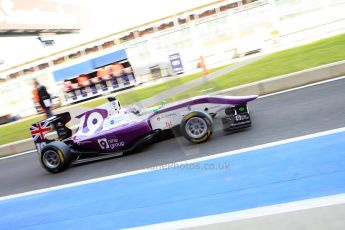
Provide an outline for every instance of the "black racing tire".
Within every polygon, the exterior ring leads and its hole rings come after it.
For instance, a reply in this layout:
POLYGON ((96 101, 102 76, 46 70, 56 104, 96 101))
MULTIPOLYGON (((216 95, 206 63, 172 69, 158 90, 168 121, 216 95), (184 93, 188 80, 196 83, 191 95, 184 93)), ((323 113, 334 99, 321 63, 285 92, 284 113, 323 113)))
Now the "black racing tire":
POLYGON ((211 136, 213 132, 213 127, 212 120, 211 116, 203 112, 198 111, 194 111, 184 116, 184 117, 181 122, 180 129, 181 133, 185 138, 193 143, 202 143, 207 141, 211 136))
POLYGON ((62 171, 69 167, 69 166, 73 159, 73 157, 69 147, 64 143, 60 141, 55 141, 48 144, 42 149, 40 157, 40 162, 43 168, 52 173, 57 173, 62 171))

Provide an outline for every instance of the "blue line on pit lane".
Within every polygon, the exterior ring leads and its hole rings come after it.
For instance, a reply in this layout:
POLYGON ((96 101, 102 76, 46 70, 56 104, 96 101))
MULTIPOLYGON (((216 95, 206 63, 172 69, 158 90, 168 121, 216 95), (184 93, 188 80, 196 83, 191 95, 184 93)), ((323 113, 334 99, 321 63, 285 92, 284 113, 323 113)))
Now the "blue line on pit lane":
POLYGON ((337 133, 329 135, 291 143, 195 163, 201 165, 220 165, 228 164, 231 168, 214 170, 200 170, 181 168, 176 167, 164 170, 159 170, 105 181, 27 196, 8 200, 0 201, 0 229, 15 229, 19 228, 38 229, 113 229, 133 227, 236 211, 324 196, 345 193, 345 133, 337 133))

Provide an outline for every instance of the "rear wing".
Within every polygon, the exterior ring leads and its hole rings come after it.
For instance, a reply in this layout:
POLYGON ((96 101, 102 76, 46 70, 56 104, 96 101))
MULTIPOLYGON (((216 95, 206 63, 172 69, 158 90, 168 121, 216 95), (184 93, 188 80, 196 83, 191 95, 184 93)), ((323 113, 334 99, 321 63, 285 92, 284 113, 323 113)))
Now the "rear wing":
POLYGON ((43 120, 31 125, 30 130, 33 139, 37 149, 39 153, 43 147, 50 142, 54 141, 56 139, 64 140, 72 136, 72 130, 65 126, 71 120, 71 116, 69 112, 65 112, 65 113, 58 114, 51 117, 47 119, 43 120), (53 133, 52 135, 53 139, 49 139, 47 138, 47 134, 52 131, 56 131, 55 136, 55 138, 53 133))

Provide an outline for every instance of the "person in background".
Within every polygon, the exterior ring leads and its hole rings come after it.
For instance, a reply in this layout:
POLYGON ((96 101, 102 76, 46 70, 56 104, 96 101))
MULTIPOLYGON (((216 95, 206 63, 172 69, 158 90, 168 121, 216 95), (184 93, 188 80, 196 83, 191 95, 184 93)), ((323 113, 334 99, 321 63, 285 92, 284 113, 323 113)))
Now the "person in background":
POLYGON ((80 88, 80 92, 83 97, 86 97, 88 93, 88 86, 90 86, 90 83, 88 75, 84 74, 83 74, 78 77, 77 76, 77 81, 80 88))
POLYGON ((90 85, 90 83, 88 75, 83 74, 81 75, 77 78, 77 81, 80 87, 85 87, 90 85))
POLYGON ((34 88, 33 92, 34 96, 34 101, 36 97, 36 101, 38 98, 38 103, 39 103, 41 107, 44 111, 46 115, 46 118, 52 117, 53 115, 51 111, 51 97, 47 90, 45 86, 38 84, 40 83, 36 80, 34 80, 34 88), (34 94, 37 93, 36 95, 34 94))
POLYGON ((33 99, 32 97, 35 107, 35 108, 37 112, 38 113, 39 113, 41 108, 40 109, 39 101, 38 92, 36 88, 35 87, 32 91, 33 99))
POLYGON ((71 91, 72 88, 72 84, 70 80, 64 80, 64 84, 63 82, 64 86, 64 91, 67 92, 71 91))
POLYGON ((101 80, 100 83, 101 86, 103 91, 107 91, 108 89, 107 81, 110 79, 111 79, 111 77, 108 73, 108 72, 106 68, 101 68, 97 69, 97 77, 101 80))
POLYGON ((124 66, 120 63, 113 63, 111 66, 112 74, 116 76, 117 77, 122 75, 124 68, 124 66))

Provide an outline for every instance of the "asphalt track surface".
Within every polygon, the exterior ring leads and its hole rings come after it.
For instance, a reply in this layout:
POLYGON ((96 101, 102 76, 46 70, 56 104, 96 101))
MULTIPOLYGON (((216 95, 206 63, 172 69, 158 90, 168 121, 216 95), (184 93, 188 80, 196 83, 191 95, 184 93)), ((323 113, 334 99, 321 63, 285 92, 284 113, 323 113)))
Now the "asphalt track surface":
POLYGON ((0 161, 0 196, 8 195, 40 189, 105 176, 186 160, 252 146, 332 129, 345 127, 345 79, 334 81, 284 93, 262 98, 250 103, 253 127, 235 134, 225 135, 217 124, 212 138, 206 143, 197 145, 189 143, 181 137, 166 140, 147 147, 139 153, 131 155, 73 167, 59 174, 51 174, 42 169, 37 159, 37 154, 33 153, 6 159, 0 161))

